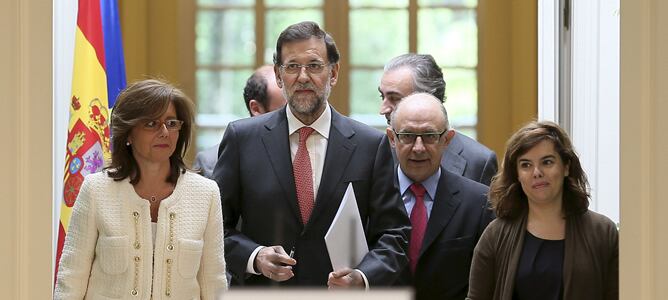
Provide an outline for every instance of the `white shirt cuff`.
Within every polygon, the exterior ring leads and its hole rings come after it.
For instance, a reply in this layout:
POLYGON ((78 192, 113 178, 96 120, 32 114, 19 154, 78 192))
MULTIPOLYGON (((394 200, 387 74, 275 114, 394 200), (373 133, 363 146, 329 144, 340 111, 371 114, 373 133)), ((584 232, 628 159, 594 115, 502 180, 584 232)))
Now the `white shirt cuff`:
POLYGON ((247 263, 247 267, 246 271, 247 273, 256 275, 260 275, 262 273, 256 273, 253 266, 254 265, 254 261, 258 253, 261 249, 265 248, 265 246, 258 246, 251 254, 247 263))
POLYGON ((360 273, 363 279, 365 287, 365 290, 368 291, 369 289, 369 284, 368 280, 366 276, 362 271, 358 269, 354 269, 354 271, 356 271, 360 273))

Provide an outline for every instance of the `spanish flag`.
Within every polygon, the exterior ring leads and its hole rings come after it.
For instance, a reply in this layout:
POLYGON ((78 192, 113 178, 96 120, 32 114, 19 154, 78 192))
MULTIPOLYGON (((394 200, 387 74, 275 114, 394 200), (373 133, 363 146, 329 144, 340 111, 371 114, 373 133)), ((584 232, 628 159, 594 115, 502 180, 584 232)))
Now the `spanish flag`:
POLYGON ((73 206, 84 178, 86 175, 100 171, 110 158, 110 133, 109 122, 110 110, 117 95, 126 86, 125 70, 121 39, 121 34, 116 0, 78 0, 77 24, 75 38, 73 76, 72 81, 72 93, 69 105, 69 122, 64 171, 64 187, 56 256, 56 274, 73 206))

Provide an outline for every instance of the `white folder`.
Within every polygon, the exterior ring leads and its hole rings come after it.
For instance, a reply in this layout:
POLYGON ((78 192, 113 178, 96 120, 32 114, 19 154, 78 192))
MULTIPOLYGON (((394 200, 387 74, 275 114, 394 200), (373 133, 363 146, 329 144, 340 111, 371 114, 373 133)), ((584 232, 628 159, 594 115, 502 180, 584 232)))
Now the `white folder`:
POLYGON ((343 268, 355 268, 361 261, 364 256, 369 251, 352 184, 353 183, 349 183, 338 210, 328 231, 325 236, 325 240, 334 272, 343 268))

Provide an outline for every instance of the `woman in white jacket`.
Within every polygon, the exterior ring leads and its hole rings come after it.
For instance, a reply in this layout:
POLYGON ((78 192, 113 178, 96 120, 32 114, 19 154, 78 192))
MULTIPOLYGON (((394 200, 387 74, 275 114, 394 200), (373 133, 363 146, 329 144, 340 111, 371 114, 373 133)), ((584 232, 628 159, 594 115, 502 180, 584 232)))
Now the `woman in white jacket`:
POLYGON ((219 299, 226 288, 222 217, 219 191, 216 183, 188 170, 183 161, 189 142, 194 116, 193 104, 183 92, 164 82, 150 79, 137 82, 127 87, 119 96, 111 116, 112 140, 112 161, 104 172, 88 175, 85 179, 74 206, 59 266, 54 299, 219 299))

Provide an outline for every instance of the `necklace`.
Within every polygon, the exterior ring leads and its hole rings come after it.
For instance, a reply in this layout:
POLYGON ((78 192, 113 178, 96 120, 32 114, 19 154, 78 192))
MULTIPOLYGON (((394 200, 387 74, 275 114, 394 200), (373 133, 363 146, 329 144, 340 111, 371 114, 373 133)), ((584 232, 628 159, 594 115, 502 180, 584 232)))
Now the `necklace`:
POLYGON ((151 196, 150 202, 153 203, 155 203, 157 200, 155 196, 151 196))

